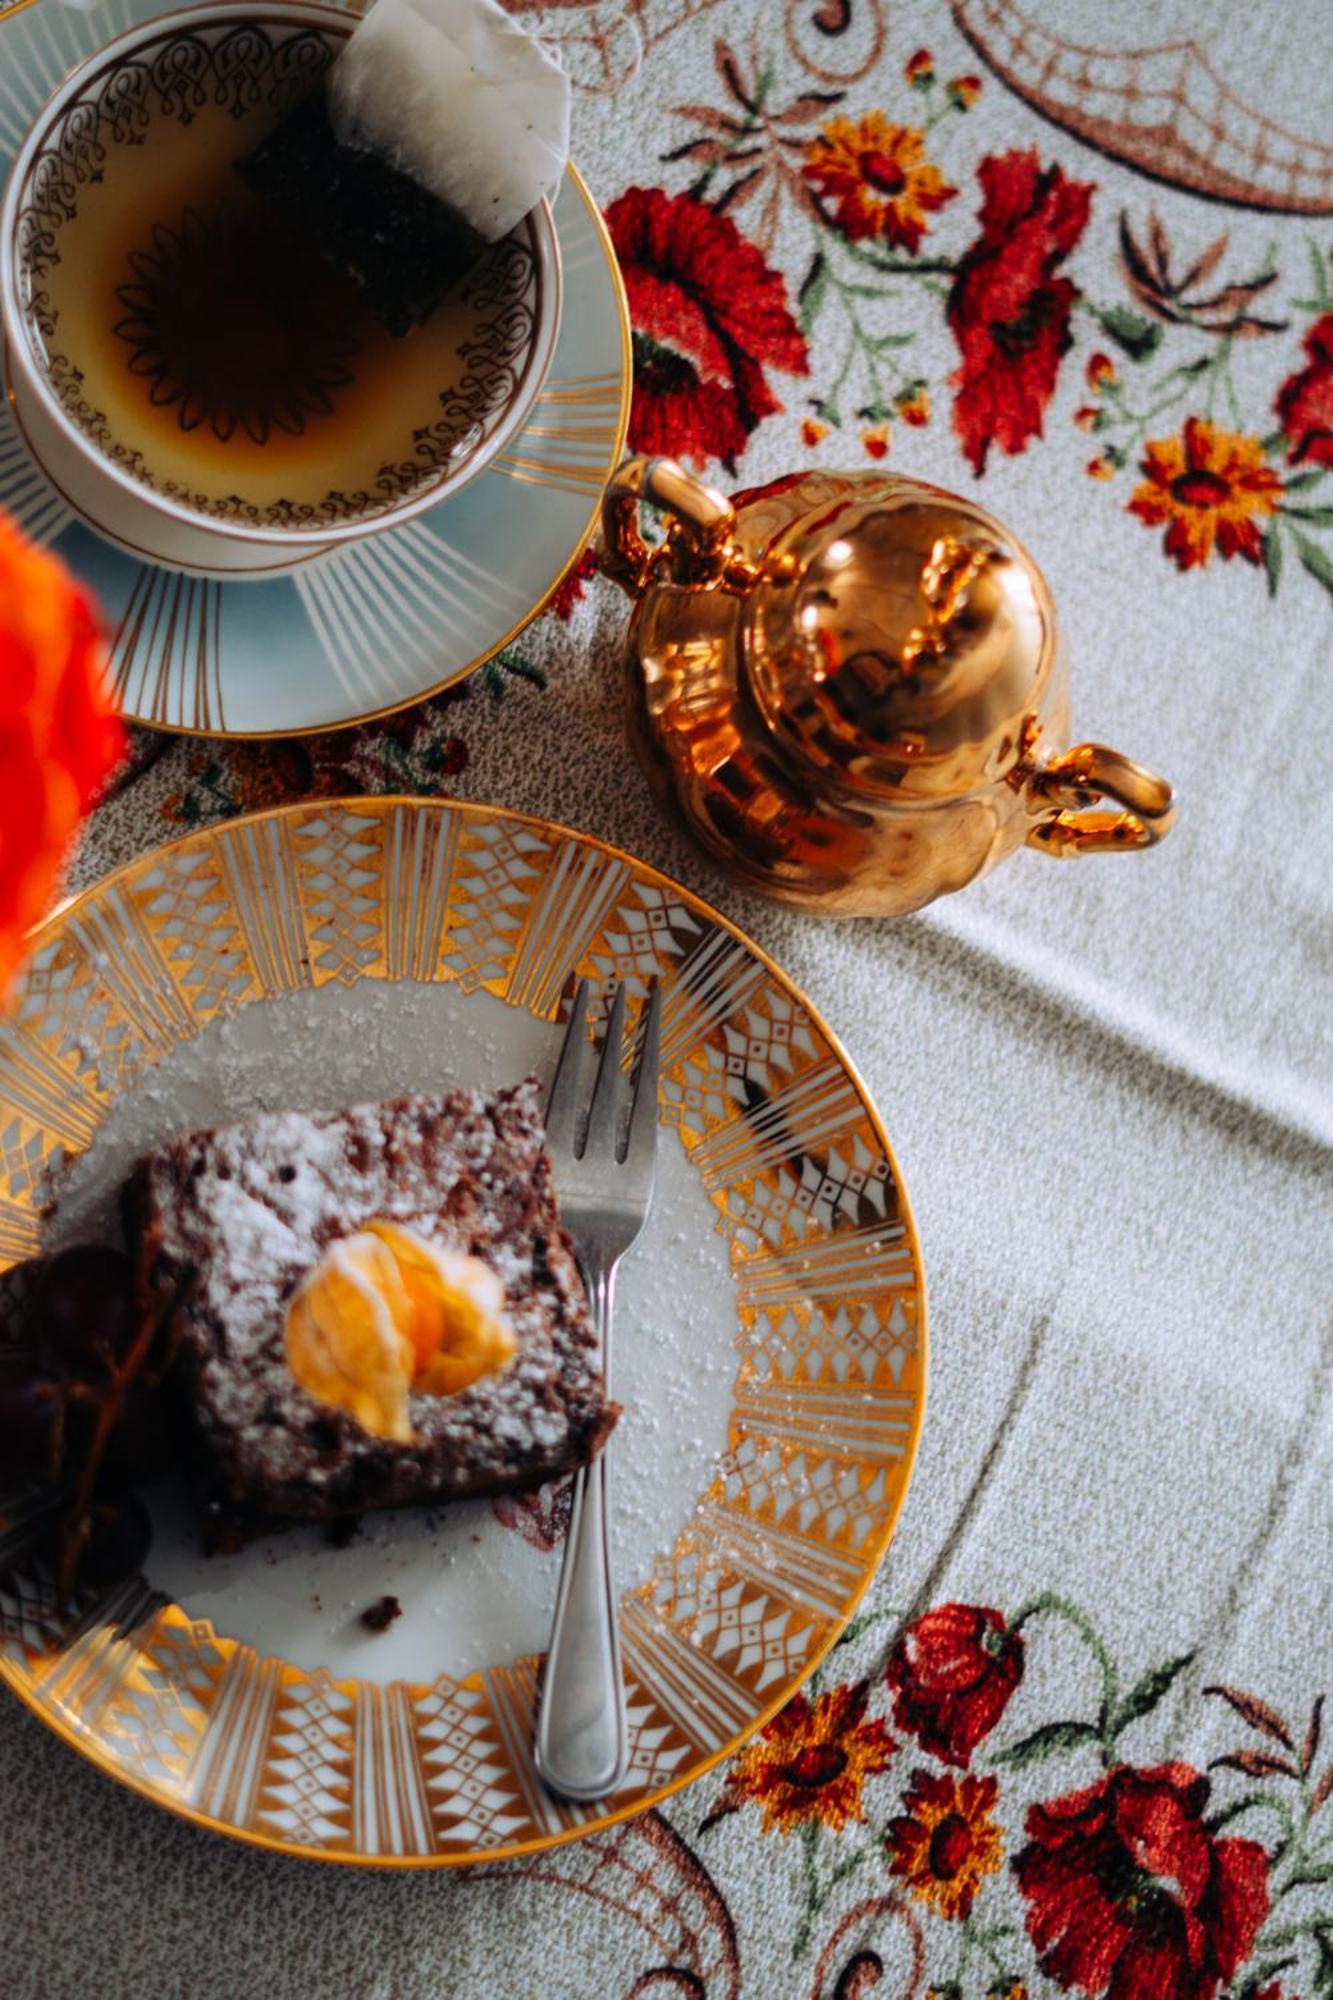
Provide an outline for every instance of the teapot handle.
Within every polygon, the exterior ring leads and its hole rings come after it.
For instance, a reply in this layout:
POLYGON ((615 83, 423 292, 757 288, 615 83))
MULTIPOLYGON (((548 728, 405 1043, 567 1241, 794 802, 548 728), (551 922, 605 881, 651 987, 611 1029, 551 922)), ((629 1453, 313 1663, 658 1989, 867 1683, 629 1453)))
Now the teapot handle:
POLYGON ((1170 783, 1139 764, 1102 744, 1087 742, 1047 759, 1038 758, 1027 779, 1028 810, 1034 822, 1026 836, 1026 844, 1058 859, 1088 853, 1138 850, 1158 843, 1171 831, 1178 806, 1170 783), (1113 812, 1097 805, 1104 798, 1124 809, 1113 812))
POLYGON ((612 478, 602 502, 603 571, 632 596, 638 596, 645 587, 658 552, 644 541, 638 526, 638 506, 645 500, 670 515, 679 526, 680 537, 673 551, 678 581, 702 584, 724 580, 737 555, 734 538, 736 519, 734 509, 722 494, 698 480, 669 458, 634 457, 625 461, 612 478))

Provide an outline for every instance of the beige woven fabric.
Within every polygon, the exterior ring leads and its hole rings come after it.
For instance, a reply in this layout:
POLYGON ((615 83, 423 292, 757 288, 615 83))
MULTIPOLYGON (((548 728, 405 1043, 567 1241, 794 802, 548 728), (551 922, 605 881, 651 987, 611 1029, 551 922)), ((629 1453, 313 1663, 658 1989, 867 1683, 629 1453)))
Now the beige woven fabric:
MULTIPOLYGON (((547 677, 426 713, 409 751, 467 747, 445 790, 535 810, 639 851, 715 901, 783 963, 841 1035, 884 1111, 921 1229, 933 1310, 931 1399, 915 1484, 872 1604, 885 1615, 825 1668, 824 1691, 858 1684, 896 1749, 838 1832, 811 1769, 805 1805, 767 1827, 752 1768, 714 1775, 635 1829, 481 1877, 355 1876, 227 1847, 121 1796, 7 1701, 0 1710, 0 1986, 13 1995, 292 2000, 615 2000, 648 1993, 777 2000, 875 1993, 1209 1995, 1271 1984, 1289 1998, 1331 1990, 1333 1806, 1308 1817, 1330 1746, 1298 1772, 1311 1705, 1333 1677, 1330 1149, 1333 1145, 1333 822, 1327 769, 1333 699, 1333 480, 1289 485, 1333 462, 1333 317, 1327 317, 1328 378, 1317 373, 1333 238, 1326 19, 1316 11, 1064 4, 1023 19, 1009 2, 631 0, 641 64, 614 9, 567 0, 543 18, 577 43, 576 157, 604 206, 634 187, 709 205, 758 160, 787 162, 723 210, 779 285, 790 325, 816 253, 868 293, 833 297, 806 331, 808 374, 759 354, 772 401, 725 481, 748 486, 802 464, 868 463, 886 422, 891 466, 980 494, 1032 547, 1054 586, 1074 661, 1075 725, 1170 774, 1184 798, 1179 828, 1159 853, 1058 868, 1026 853, 963 896, 898 924, 820 922, 742 896, 662 825, 623 744, 615 669, 624 605, 600 579, 516 648, 547 677), (1029 187, 1049 273, 1074 283, 1070 329, 1038 435, 974 476, 951 418, 959 346, 946 311, 958 261, 977 237, 983 161, 1025 149, 1094 192, 1087 224, 1057 257, 1029 187), (960 1785, 882 1677, 901 1627, 950 1602, 993 1610, 1005 1630, 1040 1598, 1023 1625, 1022 1675, 970 1755, 974 1904, 965 1915, 902 1861, 927 1811, 913 1775, 960 1785), (928 283, 855 265, 843 230, 801 205, 818 130, 838 118, 918 125, 945 105, 925 144, 954 189, 915 250, 875 234, 860 240, 886 262, 940 261, 928 283), (1123 1845, 1157 1888, 1155 1944, 1114 1884, 1100 1955, 1086 1942, 1099 1893, 1081 1847, 1063 1919, 1051 1918, 1039 1806, 1094 1788, 1105 1813, 1174 1759, 1191 1773, 1156 1779, 1156 1844, 1123 1845), (1258 543, 1181 567, 1162 545, 1176 518, 1196 541, 1205 507, 1166 490, 1167 519, 1131 512, 1155 444, 1211 418, 1213 478, 1241 479, 1218 437, 1248 440, 1279 483, 1237 521, 1283 542, 1280 574, 1258 543), (1091 1623, 1124 1693, 1157 1667, 1190 1656, 1103 1755, 1095 1738, 1103 1669, 1073 1613, 1091 1623), (1038 1729, 1081 1720, 1091 1728, 1019 1767, 1003 1753, 1038 1729), (878 389, 859 358, 837 390, 853 311, 882 348, 878 389), (1272 208, 1272 159, 1308 175, 1308 214, 1272 208), (1182 36, 1163 98, 1132 52, 1182 36), (1170 251, 1154 295, 1121 235, 1152 259, 1153 212, 1170 251), (894 399, 920 379, 932 419, 914 428, 894 399), (920 48, 934 56, 935 96, 903 75, 920 48), (947 108, 946 83, 979 79, 970 109, 947 108), (1237 1750, 1250 1758, 1213 1772, 1206 1805, 1192 1776, 1237 1750), (1220 1683, 1263 1699, 1245 1713, 1208 1688, 1220 1683), (1221 235, 1228 240, 1201 278, 1177 284, 1221 235), (1121 401, 1097 381, 1096 354, 1111 361, 1121 401), (977 1835, 978 1814, 1004 1830, 998 1849, 977 1835), (784 126, 763 120, 821 92, 784 126)), ((259 754, 175 745, 100 811, 79 859, 82 880, 196 819, 323 782, 393 783, 370 735, 297 770, 259 754)), ((702 374, 677 292, 698 304, 698 271, 647 277, 623 210, 618 229, 641 346, 640 435, 652 416, 664 347, 702 374)), ((678 433, 683 452, 709 435, 696 409, 678 433)), ((763 343, 742 302, 736 343, 763 343)))

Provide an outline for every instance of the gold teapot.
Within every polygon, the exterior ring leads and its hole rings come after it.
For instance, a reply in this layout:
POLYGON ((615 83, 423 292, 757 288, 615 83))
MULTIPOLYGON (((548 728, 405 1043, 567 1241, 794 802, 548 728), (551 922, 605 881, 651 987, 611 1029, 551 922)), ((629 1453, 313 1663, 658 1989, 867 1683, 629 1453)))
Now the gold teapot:
POLYGON ((796 474, 728 500, 667 459, 630 459, 610 484, 603 504, 604 569, 635 599, 627 645, 632 740, 657 794, 712 856, 751 886, 789 903, 834 914, 902 914, 968 884, 1022 843, 1054 856, 1136 850, 1163 839, 1175 818, 1171 786, 1141 766, 1095 742, 1069 748, 1068 666, 1048 587, 1034 560, 994 517, 970 501, 914 480, 872 472, 796 474), (665 540, 651 547, 640 534, 639 505, 646 500, 670 517, 665 540))

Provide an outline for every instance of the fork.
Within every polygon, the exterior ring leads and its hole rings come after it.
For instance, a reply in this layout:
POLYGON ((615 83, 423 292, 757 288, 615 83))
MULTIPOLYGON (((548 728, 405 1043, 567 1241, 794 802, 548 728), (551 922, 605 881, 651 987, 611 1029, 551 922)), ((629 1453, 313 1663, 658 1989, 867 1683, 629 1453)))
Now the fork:
MULTIPOLYGON (((638 1239, 649 1209, 654 1177, 662 1003, 661 985, 655 983, 643 1019, 634 1095, 622 1063, 625 1011, 624 982, 614 988, 590 1104, 585 1079, 591 1053, 585 1031, 589 984, 579 981, 546 1112, 546 1133, 562 1215, 574 1243, 590 1304, 608 1386, 615 1282, 619 1261, 638 1239)), ((614 1792, 628 1768, 628 1740, 608 1528, 608 1455, 605 1449, 576 1473, 567 1540, 536 1722, 533 1761, 548 1790, 576 1802, 596 1801, 614 1792)))

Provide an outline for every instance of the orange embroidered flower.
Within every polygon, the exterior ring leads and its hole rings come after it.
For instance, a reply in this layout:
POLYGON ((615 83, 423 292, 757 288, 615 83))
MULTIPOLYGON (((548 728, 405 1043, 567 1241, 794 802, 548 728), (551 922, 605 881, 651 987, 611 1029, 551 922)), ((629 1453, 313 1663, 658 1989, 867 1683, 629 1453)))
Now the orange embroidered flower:
POLYGON ((924 385, 919 384, 900 394, 896 400, 896 408, 901 419, 911 427, 923 427, 929 423, 931 411, 929 394, 924 385))
POLYGON ((902 1801, 907 1811, 889 1822, 885 1843, 891 1874, 904 1879, 912 1895, 946 1919, 966 1919, 985 1876, 1000 1870, 1003 1854, 1003 1830, 991 1816, 999 1792, 994 1777, 936 1776, 917 1770, 902 1801))
POLYGON ((1085 379, 1089 388, 1095 393, 1100 392, 1102 388, 1114 385, 1118 379, 1117 372, 1111 358, 1101 351, 1095 351, 1089 358, 1085 367, 1085 379))
POLYGON ((1192 416, 1179 436, 1148 441, 1140 469, 1145 476, 1129 500, 1127 509, 1150 527, 1168 524, 1163 548, 1182 571, 1207 564, 1215 547, 1224 560, 1239 555, 1256 564, 1262 557, 1262 540, 1258 520, 1275 514, 1284 487, 1280 476, 1266 464, 1259 438, 1229 431, 1192 416))
POLYGON ((980 97, 982 86, 980 78, 972 74, 965 74, 952 79, 946 87, 950 101, 959 109, 966 112, 980 97))
POLYGON ((815 448, 829 432, 829 426, 821 420, 811 417, 803 419, 800 428, 802 442, 808 448, 815 448))
POLYGON ((914 254, 929 226, 929 216, 955 197, 958 190, 946 183, 940 170, 924 156, 924 135, 918 128, 891 124, 880 111, 870 111, 857 121, 835 116, 825 124, 808 146, 802 176, 830 203, 833 222, 853 241, 874 237, 914 254))
POLYGON ((908 84, 921 89, 927 89, 933 84, 935 72, 932 54, 928 49, 920 48, 909 59, 904 68, 904 77, 908 84))
POLYGON ((866 1720, 867 1690, 865 1683, 843 1685, 818 1696, 813 1704, 799 1692, 735 1759, 729 1774, 725 1807, 751 1800, 762 1807, 764 1831, 789 1831, 799 1823, 821 1821, 835 1831, 865 1818, 861 1790, 866 1779, 887 1769, 898 1746, 890 1739, 884 1719, 866 1720))
POLYGON ((1083 405, 1074 412, 1073 421, 1077 427, 1086 431, 1091 431, 1097 428, 1099 418, 1101 414, 1096 406, 1083 405))
POLYGON ((75 829, 103 779, 121 753, 123 738, 104 677, 105 654, 91 604, 55 557, 28 542, 14 523, 0 515, 0 1001, 23 955, 25 932, 46 912, 75 829))
POLYGON ((866 454, 873 459, 882 460, 887 455, 891 440, 891 427, 886 423, 881 423, 861 432, 861 440, 866 454))
POLYGON ((1117 468, 1113 463, 1104 457, 1098 456, 1087 462, 1085 469, 1088 476, 1099 481, 1105 481, 1114 477, 1117 468))

